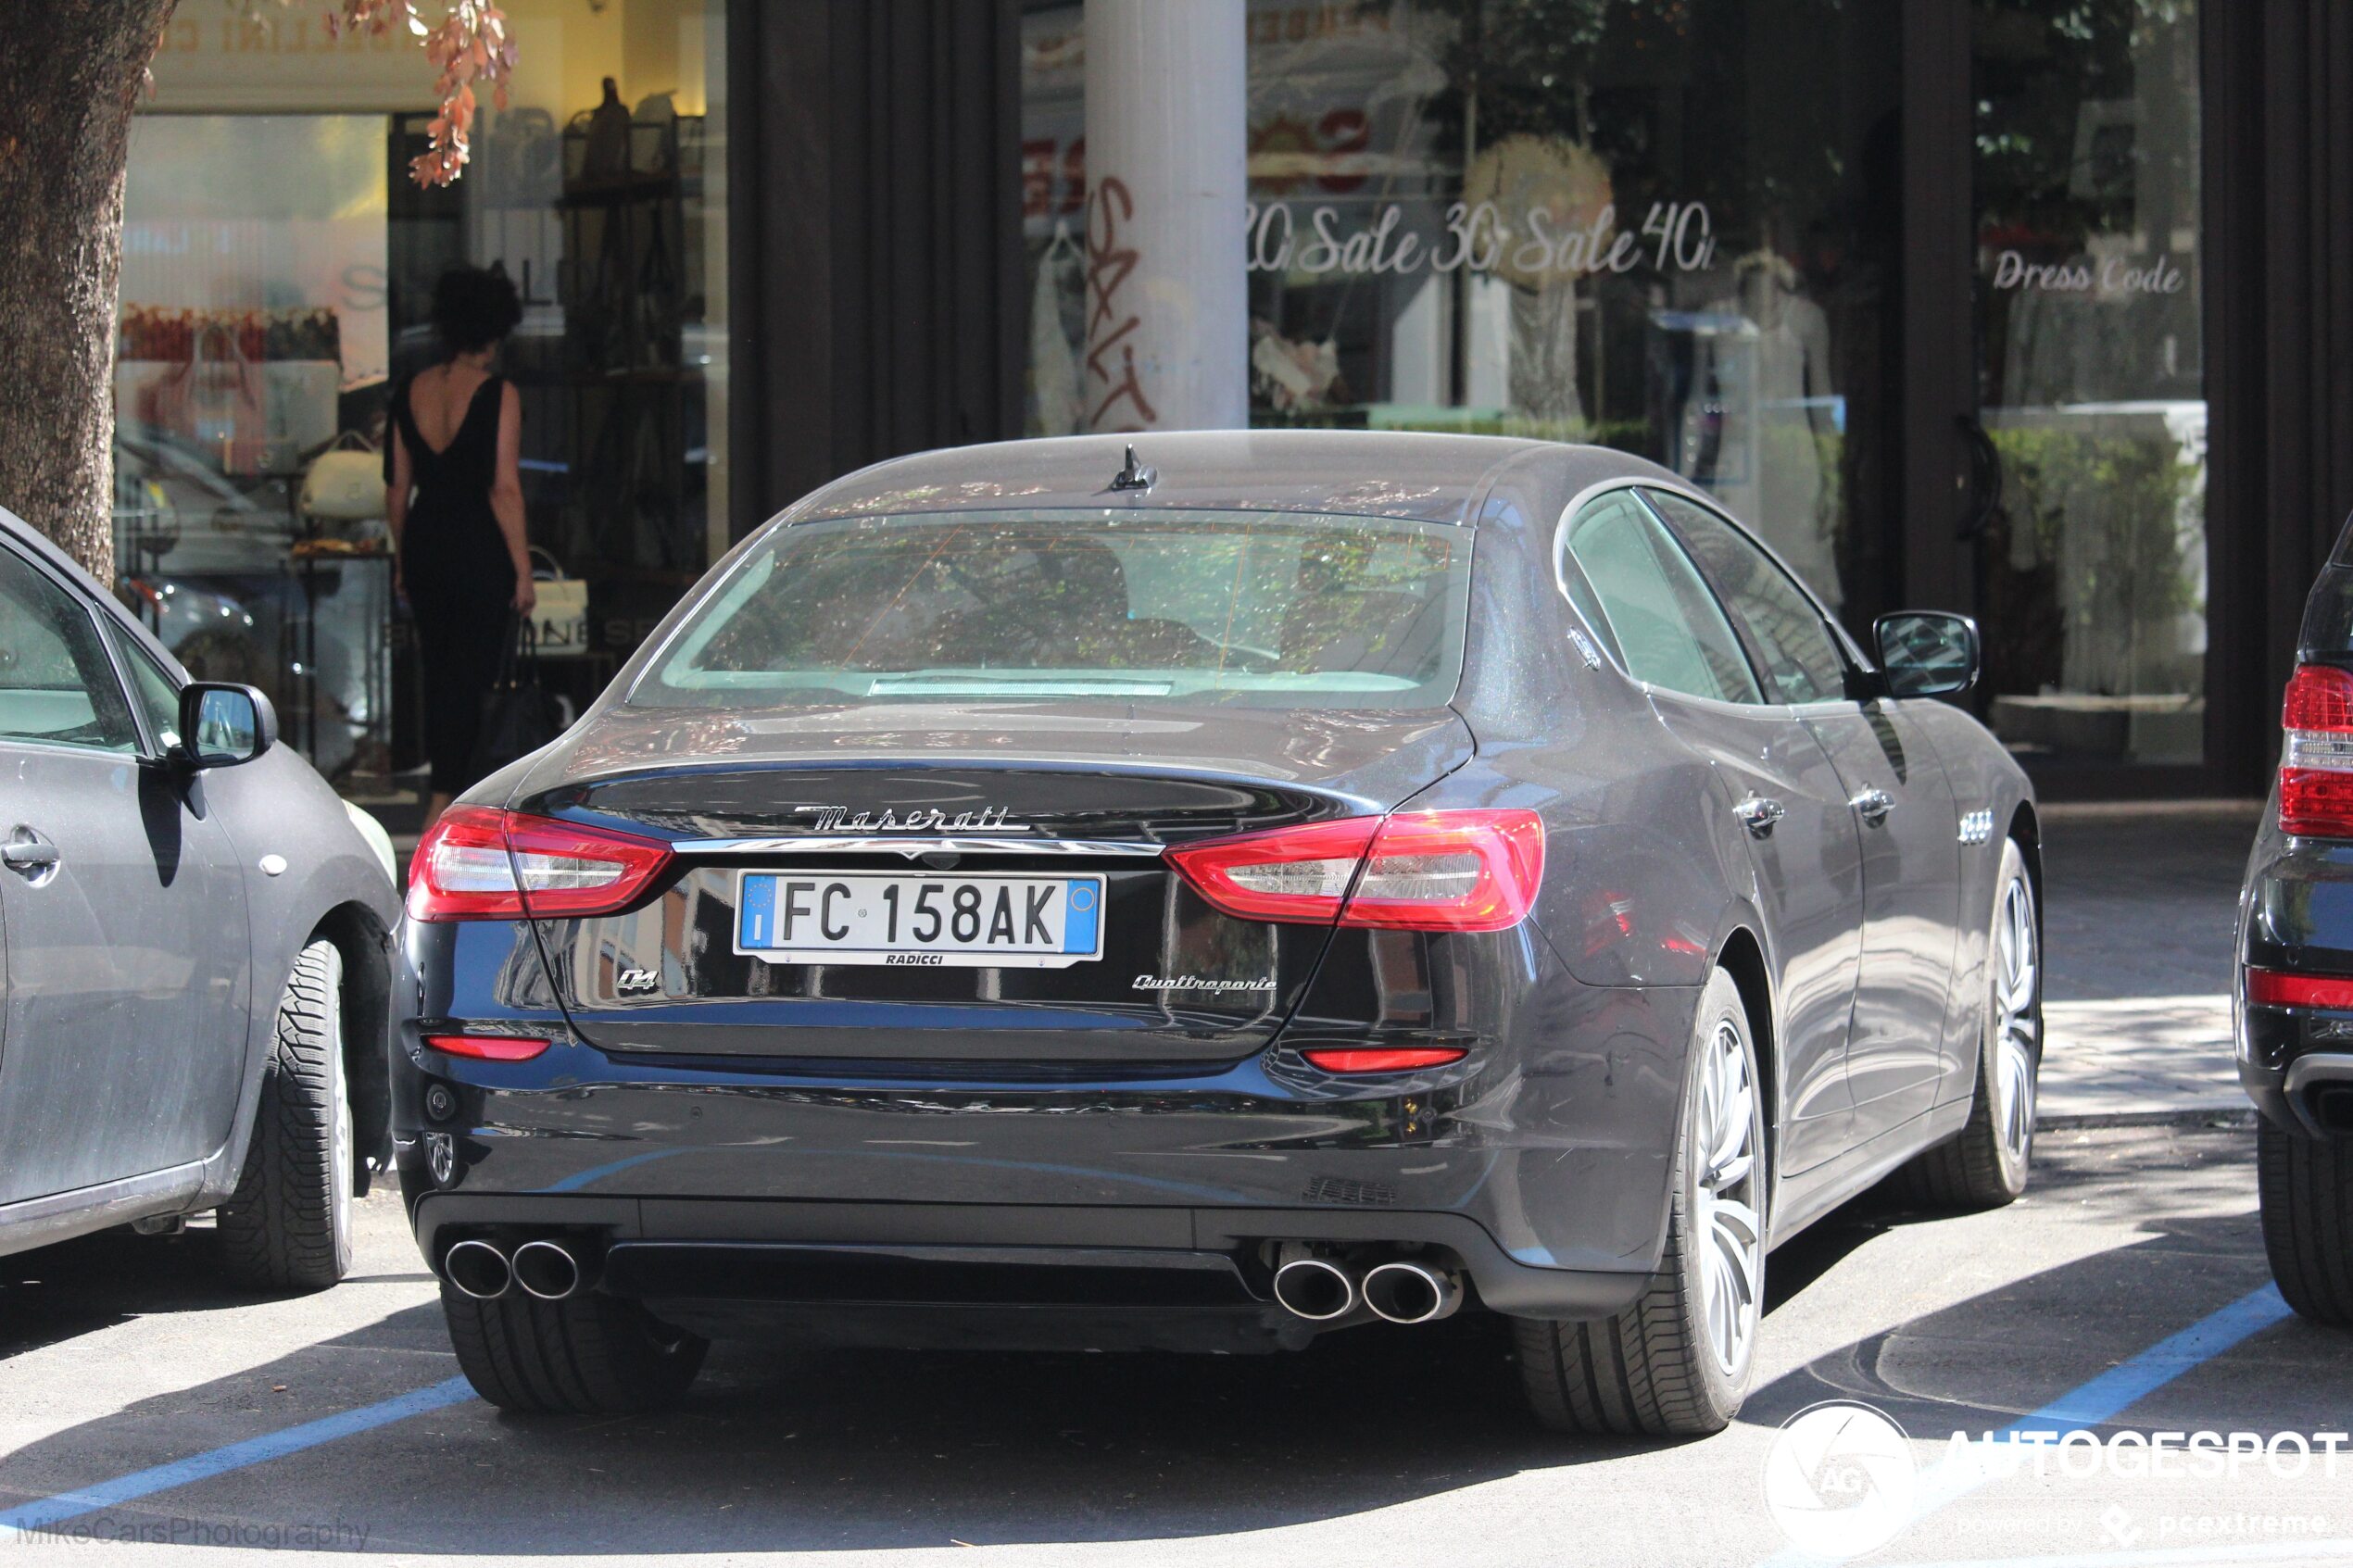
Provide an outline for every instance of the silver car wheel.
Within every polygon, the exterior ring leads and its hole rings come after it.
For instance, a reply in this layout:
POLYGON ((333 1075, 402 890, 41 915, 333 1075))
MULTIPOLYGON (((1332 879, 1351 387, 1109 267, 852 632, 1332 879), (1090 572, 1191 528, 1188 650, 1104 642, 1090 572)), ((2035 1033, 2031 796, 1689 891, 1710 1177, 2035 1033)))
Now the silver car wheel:
POLYGON ((353 1122, 347 1079, 339 1047, 331 1059, 333 1074, 333 1123, 331 1137, 331 1230, 335 1258, 346 1267, 353 1250, 351 1242, 353 1194, 357 1173, 354 1148, 353 1122))
POLYGON ((1704 1319, 1710 1349, 1719 1369, 1729 1377, 1745 1364, 1759 1319, 1763 1254, 1756 1150, 1757 1105, 1746 1046, 1730 1021, 1718 1023, 1702 1063, 1695 1145, 1699 1161, 1694 1243, 1704 1250, 1699 1264, 1704 1319))
POLYGON ((2007 1155, 2021 1163, 2027 1156, 2034 1126, 2040 1038, 2039 991, 2039 957, 2032 890, 2024 874, 2014 874, 2005 886, 1995 931, 1994 1039, 1995 1060, 1991 1076, 1995 1123, 2007 1155))

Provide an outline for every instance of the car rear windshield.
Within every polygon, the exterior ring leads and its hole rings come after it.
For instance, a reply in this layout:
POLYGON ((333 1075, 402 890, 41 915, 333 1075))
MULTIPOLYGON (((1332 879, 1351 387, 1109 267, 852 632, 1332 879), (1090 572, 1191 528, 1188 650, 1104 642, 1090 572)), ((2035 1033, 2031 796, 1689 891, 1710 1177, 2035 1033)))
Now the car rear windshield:
POLYGON ((1277 707, 1425 707, 1447 702, 1461 672, 1470 534, 1457 527, 1365 517, 1290 513, 1116 509, 1097 511, 980 512, 818 521, 776 529, 711 588, 631 690, 633 706, 770 707, 862 702, 1078 697, 1277 707))

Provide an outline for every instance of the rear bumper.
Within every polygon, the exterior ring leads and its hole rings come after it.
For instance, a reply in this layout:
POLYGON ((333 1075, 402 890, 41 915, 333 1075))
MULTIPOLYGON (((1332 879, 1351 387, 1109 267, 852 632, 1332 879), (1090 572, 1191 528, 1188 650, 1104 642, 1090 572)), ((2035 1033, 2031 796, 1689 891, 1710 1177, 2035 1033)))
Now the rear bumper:
POLYGON ((617 1198, 562 1194, 497 1196, 446 1193, 423 1196, 414 1210, 421 1248, 432 1259, 463 1235, 508 1238, 556 1231, 585 1241, 598 1260, 595 1287, 644 1300, 690 1326, 704 1307, 793 1309, 812 1312, 904 1309, 1231 1317, 1238 1334, 1252 1324, 1277 1334, 1292 1326, 1273 1302, 1259 1246, 1266 1240, 1310 1239, 1368 1248, 1417 1248, 1462 1267, 1483 1305, 1512 1315, 1563 1319, 1606 1317, 1631 1303, 1647 1285, 1649 1273, 1533 1267, 1510 1258, 1478 1223, 1460 1214, 1417 1212, 1355 1213, 1313 1209, 761 1201, 721 1198, 617 1198))
POLYGON ((2281 1128, 2314 1137, 2353 1135, 2353 1011, 2307 1008, 2259 1007, 2248 1004, 2245 971, 2252 967, 2300 974, 2353 978, 2353 845, 2289 839, 2279 834, 2271 814, 2258 838, 2244 885, 2234 1006, 2234 1049, 2241 1084, 2260 1112, 2281 1128))
MULTIPOLYGON (((1214 1284, 1223 1296, 1197 1309, 1255 1320, 1258 1331, 1300 1330, 1270 1304, 1265 1242, 1297 1241, 1350 1249, 1433 1248, 1463 1271, 1478 1302, 1510 1314, 1567 1320, 1607 1316, 1638 1297, 1661 1248, 1691 997, 1680 992, 1580 991, 1592 1013, 1549 1046, 1500 1053, 1429 1077, 1341 1085, 1288 1081, 1256 1057, 1213 1075, 1092 1084, 846 1083, 613 1058, 567 1037, 529 1063, 458 1060, 403 1038, 396 1048, 396 1161, 424 1255, 434 1263, 460 1236, 569 1232, 621 1263, 608 1287, 713 1302, 774 1302, 789 1249, 896 1249, 893 1291, 814 1307, 961 1304, 954 1268, 915 1266, 983 1261, 937 1248, 1021 1249, 1021 1267, 1057 1270, 1070 1305, 1107 1305, 1137 1287, 1101 1271, 1166 1270, 1147 1292, 1214 1284), (623 1251, 640 1243, 693 1248, 675 1254, 623 1251), (447 1113, 436 1122, 423 1108, 432 1085, 447 1113)), ((728 1326, 668 1311, 682 1326, 728 1326)))
MULTIPOLYGON (((608 1288, 711 1304, 797 1302, 841 1319, 843 1307, 1013 1304, 964 1299, 961 1280, 1031 1278, 1062 1308, 1214 1289, 1189 1311, 1280 1317, 1268 1299, 1267 1242, 1302 1242, 1365 1252, 1411 1247, 1442 1252, 1486 1306, 1521 1316, 1605 1316, 1638 1297, 1660 1256, 1696 989, 1582 986, 1531 931, 1515 940, 1522 967, 1491 998, 1465 1060, 1426 1073, 1351 1079, 1321 1073, 1283 1041, 1236 1061, 1210 1064, 848 1060, 790 1054, 794 1032, 778 1030, 775 1055, 714 1057, 598 1049, 573 1033, 527 948, 485 927, 453 947, 456 961, 412 964, 394 1036, 396 1163, 428 1260, 468 1233, 518 1243, 529 1231, 567 1232, 618 1264, 608 1288), (528 1062, 464 1060, 422 1047, 423 1035, 451 1026, 529 1034, 554 1043, 528 1062), (884 1294, 807 1303, 808 1280, 826 1273, 890 1281, 884 1294)), ((1383 1025, 1383 1044, 1418 1043, 1412 1029, 1383 1025)))
POLYGON ((760 1284, 790 1270, 789 1250, 887 1253, 900 1260, 892 1291, 810 1306, 1006 1305, 960 1298, 953 1249, 1019 1250, 1022 1267, 1057 1271, 1055 1306, 1109 1306, 1139 1288, 1164 1302, 1214 1278, 1219 1300, 1185 1297, 1202 1311, 1232 1311, 1286 1327, 1270 1300, 1265 1243, 1294 1241, 1360 1249, 1433 1248, 1464 1271, 1478 1302, 1514 1315, 1573 1319, 1609 1315, 1640 1295, 1661 1245, 1680 1062, 1611 1060, 1573 1118, 1581 1072, 1481 1071, 1390 1085, 1378 1098, 1332 1098, 1268 1079, 1256 1058, 1212 1079, 984 1089, 971 1085, 823 1085, 622 1060, 569 1041, 531 1063, 461 1062, 415 1050, 397 1070, 396 1163, 426 1259, 468 1234, 511 1241, 560 1230, 618 1261, 608 1289, 702 1302, 806 1299, 760 1284), (436 1125, 419 1110, 426 1085, 454 1088, 461 1110, 436 1125), (1112 1279, 1105 1270, 1165 1270, 1156 1286, 1112 1279), (598 1067, 622 1081, 584 1082, 598 1067))

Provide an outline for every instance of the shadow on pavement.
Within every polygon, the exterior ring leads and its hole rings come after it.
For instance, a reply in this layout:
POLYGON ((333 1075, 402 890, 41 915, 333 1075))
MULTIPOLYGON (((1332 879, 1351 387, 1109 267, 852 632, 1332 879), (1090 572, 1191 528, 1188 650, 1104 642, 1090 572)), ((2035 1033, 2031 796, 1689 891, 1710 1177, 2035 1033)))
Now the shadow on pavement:
MULTIPOLYGON (((1740 1421, 1773 1427, 1813 1402, 1839 1398, 1862 1400, 1895 1418, 1916 1439, 1999 1429, 2270 1283, 2252 1187, 2252 1139, 2243 1132, 2185 1131, 2148 1134, 2155 1145, 2120 1142, 2114 1134, 2045 1135, 2027 1203, 2074 1218, 2134 1224, 2137 1239, 2025 1277, 1845 1345, 1752 1392, 1740 1421), (2150 1181, 2163 1181, 2165 1211, 2151 1212, 2150 1181)), ((2353 1337, 2292 1320, 2269 1328, 2211 1365, 2185 1371, 2131 1409, 2121 1424, 2174 1429, 2324 1430, 2343 1427, 2346 1392, 2353 1386, 2353 1337)), ((1902 1210, 1880 1195, 1869 1195, 1827 1219, 1822 1226, 1941 1218, 1902 1210)))
MULTIPOLYGON (((1368 1324, 1295 1355, 1244 1358, 826 1351, 721 1343, 685 1407, 661 1416, 594 1420, 509 1418, 474 1400, 108 1511, 102 1536, 172 1520, 260 1521, 365 1529, 369 1549, 435 1553, 666 1553, 1126 1540, 1250 1531, 1362 1513, 1519 1472, 1603 1461, 1655 1445, 1572 1442, 1544 1434, 1523 1413, 1506 1337, 1493 1320, 1466 1317, 1419 1331, 1368 1324)), ((447 1355, 368 1358, 360 1350, 446 1345, 438 1309, 422 1304, 233 1377, 146 1399, 0 1459, 0 1510, 404 1393, 455 1373, 447 1355)), ((149 1310, 157 1298, 134 1277, 119 1279, 117 1317, 149 1310)))
POLYGON ((0 1258, 0 1360, 98 1331, 139 1316, 233 1309, 255 1298, 217 1266, 212 1234, 208 1229, 170 1236, 142 1236, 125 1229, 108 1231, 0 1258))

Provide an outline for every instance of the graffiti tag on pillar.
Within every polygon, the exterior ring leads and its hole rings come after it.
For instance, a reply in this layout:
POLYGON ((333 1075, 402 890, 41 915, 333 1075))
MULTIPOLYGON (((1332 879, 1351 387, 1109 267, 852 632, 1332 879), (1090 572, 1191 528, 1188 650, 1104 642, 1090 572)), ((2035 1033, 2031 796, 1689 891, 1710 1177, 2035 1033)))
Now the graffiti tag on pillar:
POLYGON ((1133 198, 1123 180, 1106 176, 1091 187, 1087 196, 1087 292, 1088 296, 1087 368, 1093 388, 1102 393, 1088 419, 1088 429, 1135 431, 1151 428, 1158 417, 1139 379, 1134 345, 1141 326, 1139 314, 1120 297, 1140 260, 1138 249, 1123 244, 1123 227, 1134 215, 1133 198), (1132 406, 1118 416, 1131 422, 1106 423, 1122 401, 1132 406))

